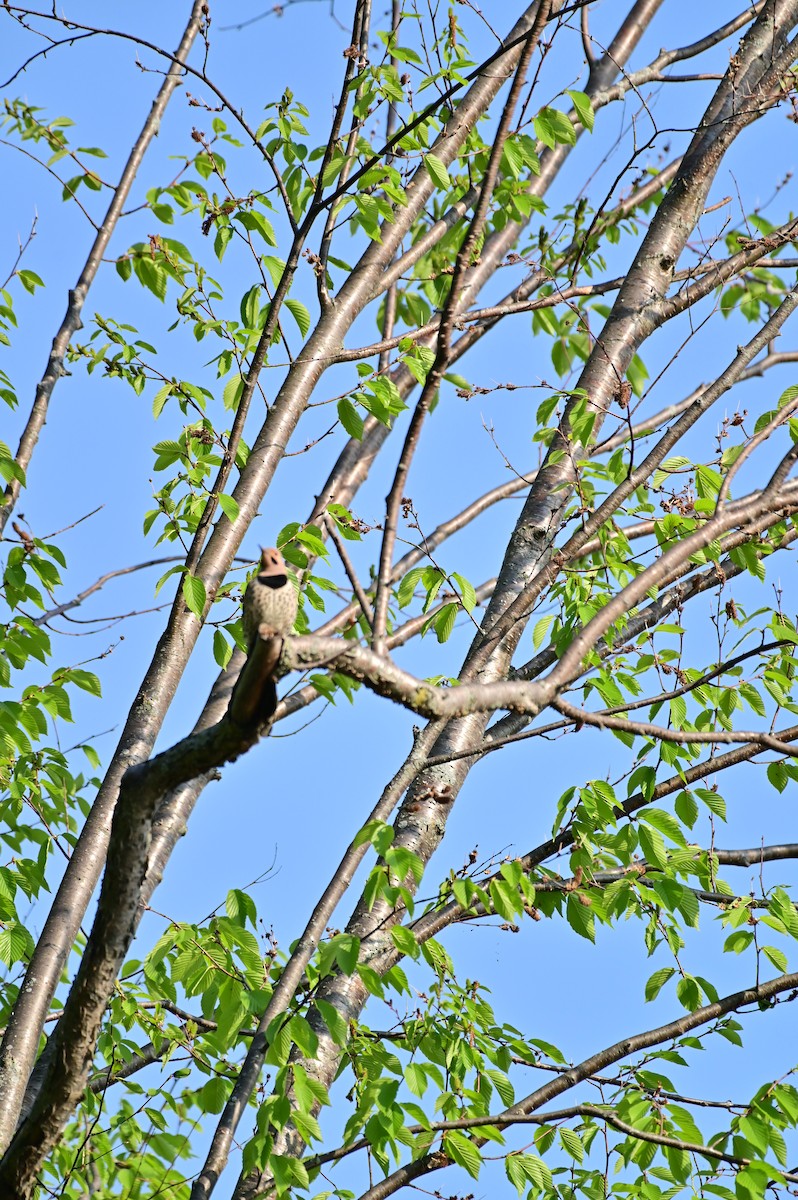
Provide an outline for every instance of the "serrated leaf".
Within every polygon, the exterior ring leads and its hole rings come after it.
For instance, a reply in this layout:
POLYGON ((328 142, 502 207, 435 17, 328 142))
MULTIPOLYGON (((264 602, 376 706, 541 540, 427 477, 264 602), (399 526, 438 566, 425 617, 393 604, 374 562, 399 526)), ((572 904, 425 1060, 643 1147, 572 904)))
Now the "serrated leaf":
POLYGON ((219 505, 227 518, 232 524, 239 516, 239 507, 238 503, 232 496, 225 494, 221 494, 218 498, 219 505))
POLYGON ((98 697, 102 697, 102 688, 100 680, 96 674, 79 668, 73 668, 69 671, 68 680, 80 688, 98 697))
POLYGON ((595 941, 595 918, 591 907, 584 906, 574 894, 568 896, 566 907, 566 916, 570 927, 582 937, 593 942, 595 941))
POLYGON ((169 397, 172 393, 174 385, 170 383, 161 388, 156 394, 153 400, 153 404, 152 409, 154 418, 157 419, 160 415, 169 397))
POLYGON ((786 955, 778 948, 766 945, 761 947, 763 953, 775 968, 781 973, 786 973, 788 965, 788 961, 786 955))
POLYGON ((506 1074, 494 1068, 486 1068, 485 1073, 493 1083, 501 1100, 505 1107, 509 1107, 515 1103, 515 1092, 512 1083, 506 1074))
POLYGON ((784 791, 789 781, 789 776, 785 765, 783 761, 776 761, 769 764, 767 768, 767 777, 772 786, 780 793, 784 791))
POLYGON ((243 295, 240 302, 240 316, 241 322, 245 329, 257 329, 259 325, 260 305, 260 294, 261 288, 260 284, 253 284, 243 295))
POLYGON ((575 1131, 564 1125, 560 1130, 560 1139, 563 1146, 567 1153, 578 1162, 582 1163, 584 1156, 584 1147, 580 1137, 575 1131))
POLYGON ((359 441, 362 440, 364 424, 353 403, 347 397, 338 402, 337 409, 339 418, 344 429, 347 434, 359 441))
POLYGON ((319 998, 315 1005, 331 1036, 336 1044, 342 1047, 346 1045, 348 1040, 348 1027, 345 1019, 332 1004, 319 998))
POLYGON ((543 108, 533 122, 536 134, 541 141, 552 150, 558 142, 563 144, 572 145, 576 144, 576 133, 571 122, 565 114, 549 106, 543 108))
POLYGON ((23 926, 14 923, 0 930, 0 962, 9 967, 13 966, 16 962, 23 961, 28 957, 33 948, 33 942, 31 936, 23 926))
POLYGON ((726 803, 722 796, 710 789, 702 788, 693 788, 694 792, 707 806, 714 814, 726 822, 727 816, 726 803))
POLYGON ((226 668, 232 655, 232 646, 228 641, 224 633, 218 629, 214 631, 213 644, 213 650, 214 658, 218 666, 223 670, 226 668))
POLYGON ((444 190, 448 190, 451 185, 450 178, 446 167, 442 160, 432 153, 427 153, 424 157, 424 164, 428 173, 436 186, 444 190))
POLYGON ((455 603, 449 603, 444 605, 433 621, 438 642, 442 644, 446 642, 450 636, 453 630, 459 610, 459 606, 455 603))
POLYGON ((481 1154, 476 1144, 457 1130, 445 1132, 443 1139, 443 1146, 446 1152, 453 1161, 464 1168, 474 1179, 478 1178, 482 1163, 481 1154))
POLYGON ((411 929, 405 926, 397 925, 391 929, 391 937, 398 951, 404 955, 408 955, 414 959, 418 957, 420 950, 416 939, 411 929))
POLYGON ((93 769, 99 770, 101 766, 101 759, 95 748, 89 744, 85 744, 79 748, 81 748, 93 769))
POLYGON ((527 1189, 529 1178, 523 1164, 524 1155, 511 1155, 506 1157, 505 1162, 505 1169, 509 1180, 513 1183, 517 1190, 519 1197, 523 1196, 527 1189))
POLYGON ((44 282, 37 273, 29 269, 24 268, 18 270, 16 273, 26 291, 32 294, 35 292, 36 286, 45 287, 44 282))
POLYGON ((699 987, 697 982, 692 976, 686 975, 680 979, 676 989, 677 997, 684 1007, 690 1011, 694 1011, 701 1005, 701 996, 699 987))
POLYGON ((410 602, 413 597, 416 586, 424 574, 424 568, 413 568, 403 578, 399 586, 397 594, 397 600, 400 608, 406 607, 410 602))
POLYGON ((644 992, 646 1001, 653 1001, 657 996, 666 982, 675 974, 675 968, 669 967, 664 967, 654 972, 646 982, 644 992))
POLYGON ((766 708, 763 700, 757 688, 751 683, 745 682, 740 684, 739 690, 742 697, 749 705, 756 714, 762 717, 766 716, 766 708))
POLYGON ((645 809, 640 812, 639 817, 641 821, 658 830, 677 844, 682 845, 686 844, 685 836, 679 823, 673 815, 658 809, 645 809))
POLYGON ((242 210, 234 215, 234 219, 244 226, 247 230, 258 232, 269 246, 274 247, 278 245, 272 225, 259 211, 242 210))
POLYGON ((182 589, 184 600, 189 610, 201 621, 206 601, 206 590, 203 581, 186 572, 183 578, 182 589))
POLYGON ((177 565, 172 567, 164 573, 157 582, 155 588, 154 595, 157 596, 162 587, 171 576, 178 573, 182 573, 184 568, 180 565, 177 565))
POLYGON ((535 625, 533 632, 533 646, 535 650, 538 650, 542 644, 547 632, 554 620, 554 614, 550 613, 545 615, 539 619, 535 625))
POLYGON ((638 832, 640 847, 647 861, 663 870, 667 868, 667 856, 664 841, 658 829, 644 825, 640 825, 638 832))
POLYGON ((426 1073, 420 1065, 415 1063, 410 1063, 405 1067, 404 1074, 405 1080, 409 1089, 412 1093, 420 1098, 423 1096, 428 1086, 428 1081, 426 1073))
POLYGON ((585 129, 589 132, 593 131, 595 120, 595 116, 590 99, 584 92, 568 89, 567 94, 571 99, 580 121, 585 129))
POLYGON ((477 601, 476 592, 472 584, 459 573, 453 573, 451 578, 456 584, 460 593, 461 600, 466 612, 471 613, 475 606, 477 601))
POLYGON ((345 934, 339 934, 330 942, 334 947, 335 959, 342 972, 346 975, 350 975, 354 973, 357 963, 360 947, 360 941, 356 936, 345 934))
POLYGON ((310 328, 311 318, 309 310, 298 300, 289 298, 285 301, 285 305, 295 319, 303 338, 306 337, 310 328))
POLYGON ((223 390, 222 398, 225 409, 234 411, 238 408, 243 392, 245 384, 243 377, 239 375, 235 375, 228 381, 223 390))

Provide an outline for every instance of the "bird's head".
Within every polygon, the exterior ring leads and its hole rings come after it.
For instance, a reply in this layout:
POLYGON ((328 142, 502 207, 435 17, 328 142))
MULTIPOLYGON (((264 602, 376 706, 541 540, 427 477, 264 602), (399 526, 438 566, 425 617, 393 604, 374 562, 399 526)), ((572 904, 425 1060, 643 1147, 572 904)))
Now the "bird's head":
POLYGON ((262 548, 259 570, 257 575, 258 581, 272 587, 282 586, 287 580, 287 571, 285 562, 281 553, 275 547, 262 548))

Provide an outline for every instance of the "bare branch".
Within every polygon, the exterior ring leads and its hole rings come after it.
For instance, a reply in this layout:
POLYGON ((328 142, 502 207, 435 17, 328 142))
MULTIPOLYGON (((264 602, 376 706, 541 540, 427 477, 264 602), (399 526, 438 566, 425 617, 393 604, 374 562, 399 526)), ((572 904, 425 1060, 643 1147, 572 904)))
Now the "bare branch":
MULTIPOLYGON (((72 337, 82 325, 81 314, 88 293, 101 263, 149 144, 158 131, 162 117, 175 89, 183 77, 186 60, 204 19, 204 0, 193 0, 191 12, 179 46, 140 133, 132 149, 80 276, 70 293, 66 315, 53 341, 45 374, 37 386, 36 395, 14 459, 16 466, 26 473, 46 418, 51 397, 58 380, 64 373, 64 359, 72 337)), ((0 510, 0 539, 11 515, 22 485, 21 480, 16 476, 7 485, 0 510)), ((4 1122, 0 1117, 0 1146, 6 1144, 8 1133, 4 1122)), ((5 1093, 7 1085, 0 1063, 0 1076, 5 1093)))

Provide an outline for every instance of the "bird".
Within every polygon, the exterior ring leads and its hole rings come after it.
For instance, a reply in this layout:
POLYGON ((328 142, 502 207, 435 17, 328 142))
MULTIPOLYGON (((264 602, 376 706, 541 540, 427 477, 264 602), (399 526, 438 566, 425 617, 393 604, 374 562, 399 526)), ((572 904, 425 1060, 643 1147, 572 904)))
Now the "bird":
POLYGON ((282 555, 275 547, 261 549, 259 569, 249 582, 244 592, 242 618, 243 631, 249 656, 257 642, 260 626, 265 625, 276 635, 285 637, 292 632, 298 608, 297 592, 289 575, 282 555))

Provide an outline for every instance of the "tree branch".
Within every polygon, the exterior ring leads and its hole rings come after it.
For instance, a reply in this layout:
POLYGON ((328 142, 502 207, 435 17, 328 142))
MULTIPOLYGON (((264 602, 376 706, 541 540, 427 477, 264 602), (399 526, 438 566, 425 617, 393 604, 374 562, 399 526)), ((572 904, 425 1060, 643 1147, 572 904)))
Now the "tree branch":
POLYGON ((150 761, 130 768, 123 778, 113 822, 107 864, 93 925, 76 978, 51 1041, 48 1068, 30 1112, 18 1129, 0 1165, 0 1192, 21 1197, 29 1195, 43 1162, 54 1147, 88 1081, 90 1066, 106 1005, 134 935, 139 916, 139 901, 149 862, 153 817, 159 801, 169 792, 194 777, 235 759, 257 742, 263 732, 261 708, 271 682, 280 639, 266 638, 258 640, 233 694, 227 715, 213 727, 190 735, 150 761))
MULTIPOLYGON (((81 314, 85 301, 117 224, 139 168, 150 143, 159 130, 161 119, 171 98, 183 75, 186 60, 204 18, 205 0, 193 0, 190 15, 178 48, 145 122, 128 158, 110 204, 92 245, 86 262, 74 288, 69 293, 67 312, 53 341, 45 374, 37 386, 35 398, 18 446, 14 461, 24 474, 28 470, 33 453, 46 419, 50 401, 57 382, 65 373, 64 359, 72 337, 82 326, 81 314)), ((23 482, 16 476, 7 484, 0 509, 0 540, 18 497, 23 482)), ((0 1149, 6 1145, 10 1130, 4 1115, 7 1107, 3 1101, 0 1111, 0 1149)), ((6 1079, 4 1062, 0 1059, 0 1089, 12 1103, 19 1086, 9 1095, 6 1090, 12 1081, 6 1079)))
MULTIPOLYGON (((784 992, 798 990, 798 973, 780 976, 772 981, 732 994, 671 1022, 627 1038, 608 1047, 559 1075, 501 1114, 502 1119, 523 1118, 602 1069, 641 1050, 676 1039, 724 1015, 756 1003, 761 1005, 784 992)), ((360 1200, 384 1200, 403 1187, 451 1164, 451 1160, 443 1149, 439 1149, 397 1170, 361 1195, 360 1200)))

